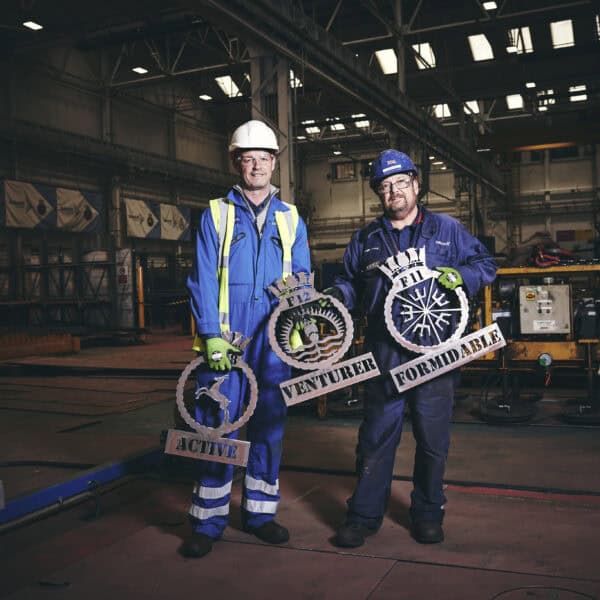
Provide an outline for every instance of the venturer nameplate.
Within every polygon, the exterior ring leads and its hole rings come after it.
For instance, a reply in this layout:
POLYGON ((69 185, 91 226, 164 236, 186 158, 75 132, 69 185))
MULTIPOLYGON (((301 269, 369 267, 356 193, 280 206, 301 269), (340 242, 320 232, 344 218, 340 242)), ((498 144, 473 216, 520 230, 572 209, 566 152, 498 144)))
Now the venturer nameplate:
POLYGON ((328 392, 360 382, 380 374, 378 367, 371 353, 367 353, 324 369, 306 374, 287 381, 280 385, 286 404, 290 406, 318 396, 323 394, 325 389, 328 392))
MULTIPOLYGON (((194 400, 204 397, 216 402, 221 420, 220 426, 211 427, 197 422, 188 411, 184 399, 184 389, 190 374, 198 368, 202 368, 206 361, 204 355, 199 356, 188 364, 179 378, 176 390, 176 401, 179 412, 184 422, 197 433, 173 429, 168 430, 165 452, 173 455, 243 466, 247 464, 250 442, 219 437, 240 429, 249 419, 255 410, 258 394, 258 388, 256 378, 250 367, 240 358, 234 354, 230 356, 232 371, 239 370, 247 380, 249 389, 249 400, 242 415, 236 420, 231 421, 230 401, 219 389, 232 372, 215 377, 208 387, 200 387, 195 391, 194 400)), ((231 344, 242 351, 250 341, 240 334, 228 332, 221 335, 231 344)))
POLYGON ((495 323, 461 338, 457 341, 446 344, 443 348, 432 351, 401 365, 389 372, 399 392, 403 392, 422 383, 454 369, 506 345, 506 342, 497 324, 495 323))
POLYGON ((351 316, 343 304, 335 298, 318 292, 314 289, 314 274, 298 273, 277 282, 268 289, 279 299, 279 304, 271 316, 269 323, 269 340, 274 351, 282 360, 293 367, 312 372, 280 384, 284 399, 288 406, 316 397, 380 374, 379 370, 371 354, 367 354, 339 363, 351 346, 354 330, 351 316))

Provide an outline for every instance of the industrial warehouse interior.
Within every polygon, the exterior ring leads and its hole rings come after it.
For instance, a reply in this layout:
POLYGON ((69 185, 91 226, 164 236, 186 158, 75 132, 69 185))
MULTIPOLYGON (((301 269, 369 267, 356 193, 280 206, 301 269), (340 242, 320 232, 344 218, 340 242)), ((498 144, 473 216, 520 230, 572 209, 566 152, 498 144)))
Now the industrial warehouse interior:
MULTIPOLYGON (((4 0, 0 14, 0 276, 0 598, 14 600, 221 598, 492 600, 600 598, 597 528, 600 524, 600 4, 595 0, 475 0, 459 3, 436 0, 107 0, 103 2, 4 0), (353 311, 344 322, 347 335, 340 352, 355 368, 327 366, 306 374, 293 362, 295 384, 282 389, 289 402, 280 472, 277 520, 289 530, 289 541, 270 545, 244 529, 244 465, 234 462, 228 526, 209 554, 194 560, 180 551, 189 533, 188 513, 199 464, 216 460, 207 444, 201 460, 182 450, 195 394, 191 366, 204 360, 192 347, 196 330, 186 281, 193 268, 201 214, 239 181, 227 147, 236 129, 250 119, 265 122, 277 135, 279 153, 272 181, 283 201, 294 205, 306 226, 315 293, 309 301, 335 312, 338 300, 322 300, 343 270, 343 255, 354 233, 383 214, 382 199, 371 181, 381 152, 396 148, 410 157, 417 173, 419 202, 427 211, 452 216, 496 259, 496 278, 470 298, 456 291, 461 331, 422 355, 431 359, 396 375, 396 386, 449 366, 461 374, 452 401, 451 439, 444 478, 444 542, 417 543, 411 523, 415 417, 407 406, 393 470, 390 498, 379 531, 354 548, 335 543, 357 480, 356 446, 367 394, 364 317, 353 311)), ((388 267, 394 288, 402 269, 433 276, 410 258, 388 267)), ((270 340, 275 350, 281 332, 274 324, 270 340)), ((418 357, 422 346, 399 336, 418 357)), ((398 312, 386 307, 387 328, 398 312)), ((253 422, 241 423, 241 441, 253 422)))

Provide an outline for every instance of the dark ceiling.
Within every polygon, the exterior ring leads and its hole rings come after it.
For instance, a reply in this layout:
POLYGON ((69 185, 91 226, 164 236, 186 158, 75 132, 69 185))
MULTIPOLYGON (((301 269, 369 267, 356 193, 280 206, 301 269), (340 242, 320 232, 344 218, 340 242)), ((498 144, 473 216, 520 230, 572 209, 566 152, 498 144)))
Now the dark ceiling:
MULTIPOLYGON (((312 34, 326 45, 331 37, 353 55, 362 68, 384 77, 374 51, 404 46, 405 81, 396 74, 385 75, 391 84, 403 90, 413 105, 431 113, 433 105, 447 103, 451 114, 439 122, 449 131, 458 126, 471 128, 474 147, 505 151, 538 144, 600 142, 600 6, 596 1, 498 0, 495 10, 485 10, 481 1, 404 0, 296 0, 294 10, 317 25, 312 34), (528 27, 534 51, 510 54, 506 50, 508 30, 528 27), (571 20, 575 45, 554 49, 550 32, 550 22, 571 20), (495 58, 479 62, 473 60, 467 36, 485 33, 495 58), (412 45, 428 43, 437 61, 434 68, 419 69, 412 45), (585 85, 586 101, 572 102, 569 87, 585 85), (521 94, 523 108, 508 110, 506 96, 521 94), (479 114, 464 115, 463 102, 478 100, 479 114), (525 83, 535 81, 535 88, 527 88, 525 83), (546 97, 538 95, 552 89, 546 97)), ((255 28, 245 14, 231 17, 240 3, 211 0, 186 1, 126 0, 88 3, 77 0, 56 0, 52 2, 7 0, 3 4, 0 26, 0 52, 19 60, 50 47, 75 47, 85 52, 98 67, 95 86, 112 88, 115 93, 139 95, 139 90, 160 89, 177 82, 173 103, 178 110, 192 114, 201 107, 231 120, 241 105, 249 106, 250 85, 245 75, 250 73, 248 45, 253 43, 255 28), (215 76, 230 74, 242 92, 238 98, 226 98, 214 81, 215 76), (43 31, 28 31, 20 24, 29 18, 44 25, 43 31), (130 70, 135 66, 144 65, 150 72, 139 76, 130 70), (213 99, 205 103, 198 97, 207 93, 213 99)), ((362 103, 324 79, 312 60, 292 62, 292 67, 304 85, 293 90, 295 134, 305 135, 303 121, 314 120, 320 133, 302 142, 317 144, 347 143, 366 144, 385 135, 386 124, 363 97, 362 103), (359 129, 351 124, 364 118, 351 116, 366 113, 370 126, 359 129), (346 124, 344 131, 331 132, 329 118, 346 124)), ((269 0, 255 0, 248 7, 269 9, 269 0)), ((294 57, 302 56, 302 50, 295 50, 294 57)), ((279 33, 285 37, 287 24, 279 33)), ((374 100, 379 90, 372 88, 374 100)))

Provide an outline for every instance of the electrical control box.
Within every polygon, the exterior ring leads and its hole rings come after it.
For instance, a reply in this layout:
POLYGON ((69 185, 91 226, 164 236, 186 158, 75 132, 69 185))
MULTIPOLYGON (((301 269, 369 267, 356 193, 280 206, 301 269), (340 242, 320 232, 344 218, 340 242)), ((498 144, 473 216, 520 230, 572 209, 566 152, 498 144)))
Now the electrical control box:
POLYGON ((519 309, 521 334, 569 334, 571 330, 571 308, 570 285, 556 284, 558 285, 528 285, 519 287, 519 309))

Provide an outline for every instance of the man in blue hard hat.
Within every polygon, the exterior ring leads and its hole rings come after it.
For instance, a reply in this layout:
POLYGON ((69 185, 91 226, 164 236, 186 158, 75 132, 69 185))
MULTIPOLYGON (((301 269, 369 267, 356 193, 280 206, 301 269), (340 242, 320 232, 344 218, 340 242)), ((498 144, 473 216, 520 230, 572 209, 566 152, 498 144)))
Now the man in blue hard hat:
POLYGON ((442 525, 446 500, 443 490, 443 478, 449 446, 451 417, 457 371, 452 371, 425 382, 401 394, 396 389, 389 375, 390 370, 415 356, 398 344, 387 329, 384 316, 384 302, 392 283, 379 267, 387 258, 410 248, 425 248, 427 268, 441 272, 436 282, 451 291, 462 285, 468 297, 473 297, 481 287, 494 281, 497 265, 482 244, 457 221, 449 216, 431 212, 418 203, 419 186, 417 169, 409 156, 391 148, 382 152, 372 164, 370 184, 381 201, 383 215, 355 232, 346 249, 343 271, 326 291, 344 303, 348 309, 366 313, 365 350, 373 353, 382 375, 367 382, 364 404, 364 416, 360 427, 357 449, 357 484, 349 501, 345 522, 337 531, 334 541, 340 547, 359 547, 366 536, 374 534, 381 525, 390 494, 395 454, 400 441, 405 403, 410 407, 413 434, 416 442, 410 510, 411 535, 420 543, 439 543, 445 538, 442 525))

